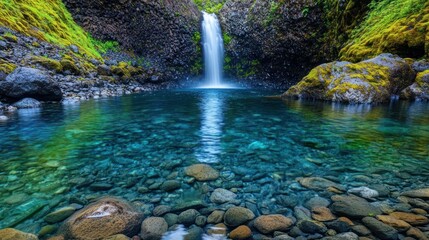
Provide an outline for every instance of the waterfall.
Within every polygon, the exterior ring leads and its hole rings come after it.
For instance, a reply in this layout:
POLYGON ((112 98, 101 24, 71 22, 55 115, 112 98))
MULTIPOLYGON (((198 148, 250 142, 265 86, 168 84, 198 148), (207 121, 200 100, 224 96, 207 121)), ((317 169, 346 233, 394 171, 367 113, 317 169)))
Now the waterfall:
POLYGON ((226 87, 222 84, 222 74, 224 58, 224 49, 222 35, 220 25, 218 19, 215 14, 210 14, 203 11, 203 23, 202 21, 203 40, 204 58, 205 68, 206 88, 222 88, 226 87))

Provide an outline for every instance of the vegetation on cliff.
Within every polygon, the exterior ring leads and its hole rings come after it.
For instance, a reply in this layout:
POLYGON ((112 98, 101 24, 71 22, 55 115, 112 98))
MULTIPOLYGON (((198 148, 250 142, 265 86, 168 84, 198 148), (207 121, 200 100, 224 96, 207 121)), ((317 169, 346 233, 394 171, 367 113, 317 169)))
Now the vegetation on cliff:
POLYGON ((226 0, 220 0, 216 1, 208 0, 193 0, 193 2, 197 5, 199 10, 202 11, 204 11, 210 13, 218 13, 222 8, 226 0))

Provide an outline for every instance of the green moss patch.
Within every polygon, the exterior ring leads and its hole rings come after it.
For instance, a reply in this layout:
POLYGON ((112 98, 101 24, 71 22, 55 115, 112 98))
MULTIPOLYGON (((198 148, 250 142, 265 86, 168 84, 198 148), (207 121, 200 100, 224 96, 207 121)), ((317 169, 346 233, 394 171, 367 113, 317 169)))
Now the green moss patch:
POLYGON ((226 0, 219 1, 201 0, 193 0, 193 1, 197 6, 199 10, 204 11, 210 13, 218 13, 222 8, 226 0))
POLYGON ((6 74, 9 74, 13 72, 17 67, 14 63, 7 62, 6 60, 0 59, 0 72, 2 72, 6 74))
POLYGON ((55 72, 60 72, 64 69, 63 68, 61 64, 58 60, 52 59, 45 57, 37 56, 33 56, 31 59, 32 62, 36 64, 39 64, 44 67, 50 70, 57 71, 55 72))

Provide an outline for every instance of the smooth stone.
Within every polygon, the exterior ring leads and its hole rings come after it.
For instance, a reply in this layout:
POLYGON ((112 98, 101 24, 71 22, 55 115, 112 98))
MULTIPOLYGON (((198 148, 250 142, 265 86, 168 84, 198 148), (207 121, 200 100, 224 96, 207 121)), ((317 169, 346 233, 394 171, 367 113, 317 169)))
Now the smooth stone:
POLYGON ((55 223, 63 221, 65 219, 73 214, 76 210, 75 208, 71 207, 64 207, 62 208, 57 210, 51 213, 50 213, 44 217, 44 220, 49 223, 55 223))
POLYGON ((429 219, 428 218, 424 216, 411 213, 401 212, 392 212, 394 213, 390 213, 389 215, 397 219, 402 220, 414 226, 419 225, 424 225, 428 223, 429 223, 429 219))
POLYGON ((398 231, 394 228, 372 217, 366 217, 362 219, 362 221, 366 227, 368 227, 375 236, 381 238, 379 239, 388 240, 394 240, 398 239, 398 231))
POLYGON ((315 220, 323 222, 327 221, 331 221, 336 219, 336 216, 333 215, 329 208, 325 207, 313 207, 312 210, 312 218, 315 220))
POLYGON ((181 183, 179 181, 173 180, 168 180, 163 183, 162 184, 160 187, 161 190, 168 192, 174 191, 175 190, 181 188, 181 183))
POLYGON ((23 232, 16 229, 11 228, 7 228, 5 229, 1 229, 0 232, 0 239, 3 240, 38 240, 38 237, 32 234, 23 232))
POLYGON ((421 189, 417 189, 404 192, 400 195, 414 198, 422 198, 426 199, 429 198, 429 188, 423 188, 421 189))
POLYGON ((207 219, 207 223, 211 224, 215 224, 223 222, 224 218, 225 211, 216 210, 209 215, 207 219))
POLYGON ((141 234, 142 240, 160 240, 164 233, 166 233, 168 229, 168 225, 164 218, 158 217, 149 217, 144 220, 141 226, 141 234))
POLYGON ((30 197, 27 194, 23 193, 15 193, 10 196, 4 199, 4 202, 7 204, 16 204, 21 203, 28 199, 30 197))
POLYGON ((428 240, 429 238, 428 236, 419 229, 414 227, 413 227, 409 229, 406 233, 407 236, 412 237, 419 240, 428 240))
POLYGON ((408 230, 411 226, 410 224, 404 221, 399 219, 392 216, 386 215, 378 215, 376 218, 380 221, 388 225, 393 227, 399 231, 404 231, 408 230))
POLYGON ((204 227, 205 226, 207 222, 207 217, 205 216, 200 216, 202 215, 198 216, 197 216, 195 220, 195 224, 200 227, 204 227))
POLYGON ((158 217, 170 212, 171 211, 171 207, 169 206, 164 205, 160 205, 156 207, 155 207, 153 211, 153 215, 158 217))
POLYGON ((345 188, 341 185, 327 179, 319 177, 308 177, 304 178, 299 178, 297 179, 300 184, 304 187, 314 190, 325 190, 329 188, 329 187, 333 187, 340 190, 344 189, 345 188))
POLYGON ((371 234, 371 232, 366 226, 362 225, 353 225, 355 226, 351 226, 352 231, 354 232, 360 236, 366 236, 371 234))
POLYGON ((219 172, 210 166, 206 164, 195 164, 190 166, 185 169, 185 175, 193 177, 199 181, 208 181, 215 180, 220 177, 219 176, 219 172))
POLYGON ((66 239, 98 239, 108 237, 117 234, 123 234, 129 236, 135 236, 139 231, 143 217, 143 213, 124 200, 112 197, 104 197, 80 210, 67 219, 61 228, 61 232, 66 239))
POLYGON ((332 199, 336 202, 334 202, 331 207, 333 211, 333 213, 342 216, 347 216, 347 217, 360 219, 369 216, 381 215, 382 213, 380 209, 366 201, 365 199, 353 196, 340 196, 332 199), (338 200, 340 201, 335 201, 334 199, 338 200))
POLYGON ((172 209, 173 212, 178 212, 183 211, 189 209, 198 209, 202 208, 206 206, 202 199, 193 199, 195 200, 187 201, 181 201, 175 205, 172 209))
POLYGON ((237 196, 236 194, 228 190, 220 188, 218 188, 214 190, 210 197, 210 200, 214 203, 218 204, 222 204, 234 200, 237 196))
POLYGON ((38 237, 42 237, 53 233, 58 229, 57 226, 53 225, 45 225, 47 226, 43 226, 38 233, 38 237))
POLYGON ((221 223, 217 224, 210 228, 207 232, 208 234, 213 235, 217 235, 226 236, 227 232, 227 226, 225 224, 221 223))
POLYGON ((293 223, 292 219, 291 219, 279 214, 275 214, 271 215, 265 215, 257 217, 253 223, 255 228, 260 232, 264 234, 269 234, 274 232, 275 231, 287 231, 289 228, 293 223))
POLYGON ((40 210, 49 204, 45 201, 40 199, 34 198, 24 203, 13 209, 8 213, 8 217, 1 222, 0 223, 0 229, 14 226, 27 219, 40 210))
POLYGON ((348 193, 356 194, 361 197, 368 199, 370 199, 378 197, 379 195, 378 191, 362 186, 364 187, 353 188, 348 190, 348 193))
POLYGON ((185 226, 189 226, 195 223, 196 218, 201 214, 196 210, 194 209, 189 209, 179 214, 178 219, 178 223, 184 224, 185 226))
POLYGON ((311 212, 307 208, 300 206, 298 206, 294 208, 294 214, 298 221, 303 220, 311 220, 311 212))
POLYGON ((337 219, 337 220, 329 222, 325 222, 324 224, 330 229, 334 230, 338 233, 342 233, 349 232, 350 230, 350 225, 347 223, 343 221, 337 219))
POLYGON ((104 191, 109 190, 114 187, 112 186, 114 185, 107 183, 95 183, 91 184, 89 188, 91 189, 89 190, 96 191, 104 191))
POLYGON ((329 206, 331 202, 328 199, 317 196, 316 196, 307 201, 304 205, 306 208, 311 209, 315 207, 327 207, 329 206))
POLYGON ((176 214, 170 213, 168 213, 164 215, 164 218, 168 224, 169 228, 170 227, 174 225, 177 224, 178 220, 178 215, 176 214))
POLYGON ((230 232, 229 237, 230 238, 234 240, 244 240, 249 238, 252 236, 252 232, 250 228, 244 225, 241 225, 230 232))
POLYGON ((102 240, 130 240, 130 238, 122 234, 119 234, 115 235, 108 237, 102 240))
POLYGON ((194 226, 189 229, 187 234, 185 236, 183 240, 201 240, 203 235, 204 231, 203 229, 199 227, 194 226))
POLYGON ((322 238, 322 240, 358 240, 360 239, 359 236, 352 232, 346 232, 348 233, 343 233, 328 237, 322 238))
POLYGON ((255 218, 255 214, 250 210, 242 207, 230 207, 225 213, 224 218, 224 222, 227 226, 236 227, 245 223, 255 218))
POLYGON ((311 220, 301 220, 303 221, 299 221, 297 225, 301 231, 306 232, 304 233, 314 234, 319 233, 323 234, 324 233, 328 230, 326 226, 322 223, 317 221, 311 220))

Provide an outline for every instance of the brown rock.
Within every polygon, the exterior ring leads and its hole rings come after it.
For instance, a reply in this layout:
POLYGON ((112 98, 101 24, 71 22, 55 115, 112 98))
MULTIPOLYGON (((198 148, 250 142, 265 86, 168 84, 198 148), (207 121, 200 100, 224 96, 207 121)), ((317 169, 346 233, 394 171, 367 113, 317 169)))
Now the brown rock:
POLYGON ((242 240, 250 238, 252 235, 251 229, 248 227, 244 225, 242 225, 238 227, 229 233, 229 238, 236 240, 242 240))
POLYGON ((378 214, 377 219, 384 223, 393 227, 399 230, 400 231, 404 231, 408 230, 411 226, 411 225, 404 221, 388 215, 379 215, 378 214))
POLYGON ((144 220, 141 227, 141 235, 142 239, 147 240, 157 240, 161 239, 162 235, 168 230, 168 225, 164 218, 160 217, 149 217, 144 220))
POLYGON ((394 212, 390 214, 389 215, 393 217, 404 221, 414 226, 415 225, 423 225, 429 223, 429 219, 426 217, 421 215, 417 215, 412 213, 400 212, 394 212))
POLYGON ((103 239, 118 234, 123 234, 128 236, 132 236, 137 234, 140 228, 140 224, 143 217, 143 214, 137 210, 127 202, 118 198, 108 197, 104 197, 72 215, 64 224, 61 228, 61 231, 66 239, 83 240, 103 239))
POLYGON ((341 217, 339 218, 338 219, 338 220, 346 223, 350 226, 356 225, 348 218, 346 217, 341 217))
POLYGON ((305 187, 310 189, 317 190, 325 190, 330 187, 334 187, 337 189, 343 189, 343 187, 342 186, 327 179, 319 177, 308 177, 304 178, 299 178, 297 179, 300 184, 305 187))
POLYGON ((104 240, 130 240, 130 238, 122 234, 116 234, 118 235, 111 236, 107 238, 103 239, 104 240))
POLYGON ((259 217, 255 219, 254 224, 255 228, 262 233, 267 234, 271 233, 275 231, 287 231, 289 227, 294 223, 291 219, 279 214, 274 214, 272 215, 264 215, 259 217))
POLYGON ((422 188, 424 189, 419 189, 407 191, 401 194, 403 196, 405 196, 415 198, 429 198, 429 188, 422 188))
POLYGON ((205 181, 216 180, 219 176, 219 172, 210 166, 206 164, 195 164, 190 166, 185 169, 185 174, 189 176, 193 177, 199 181, 205 181))
POLYGON ((226 212, 224 216, 224 223, 228 226, 235 227, 243 224, 251 220, 255 217, 254 213, 250 210, 246 208, 242 207, 230 207, 226 212))
POLYGON ((23 232, 12 228, 8 228, 4 229, 1 229, 0 232, 0 239, 3 240, 38 240, 38 237, 32 234, 23 232))
POLYGON ((412 212, 416 214, 423 215, 425 215, 429 213, 425 210, 420 208, 414 208, 410 210, 412 211, 412 212))
POLYGON ((64 236, 60 235, 56 235, 58 236, 54 236, 47 239, 49 240, 65 240, 64 236))
POLYGON ((316 207, 312 208, 312 218, 318 221, 324 222, 327 221, 331 221, 336 219, 336 215, 335 217, 331 212, 330 209, 329 209, 325 207, 316 207))
POLYGON ((224 211, 216 210, 214 211, 209 215, 207 219, 207 223, 211 224, 215 224, 223 222, 224 215, 225 213, 224 211))
POLYGON ((210 228, 207 232, 208 234, 213 235, 221 235, 226 236, 227 230, 227 228, 225 224, 221 223, 217 224, 210 228))
POLYGON ((409 236, 419 240, 427 240, 429 239, 422 231, 417 228, 411 227, 413 228, 411 228, 406 232, 407 236, 409 236))

